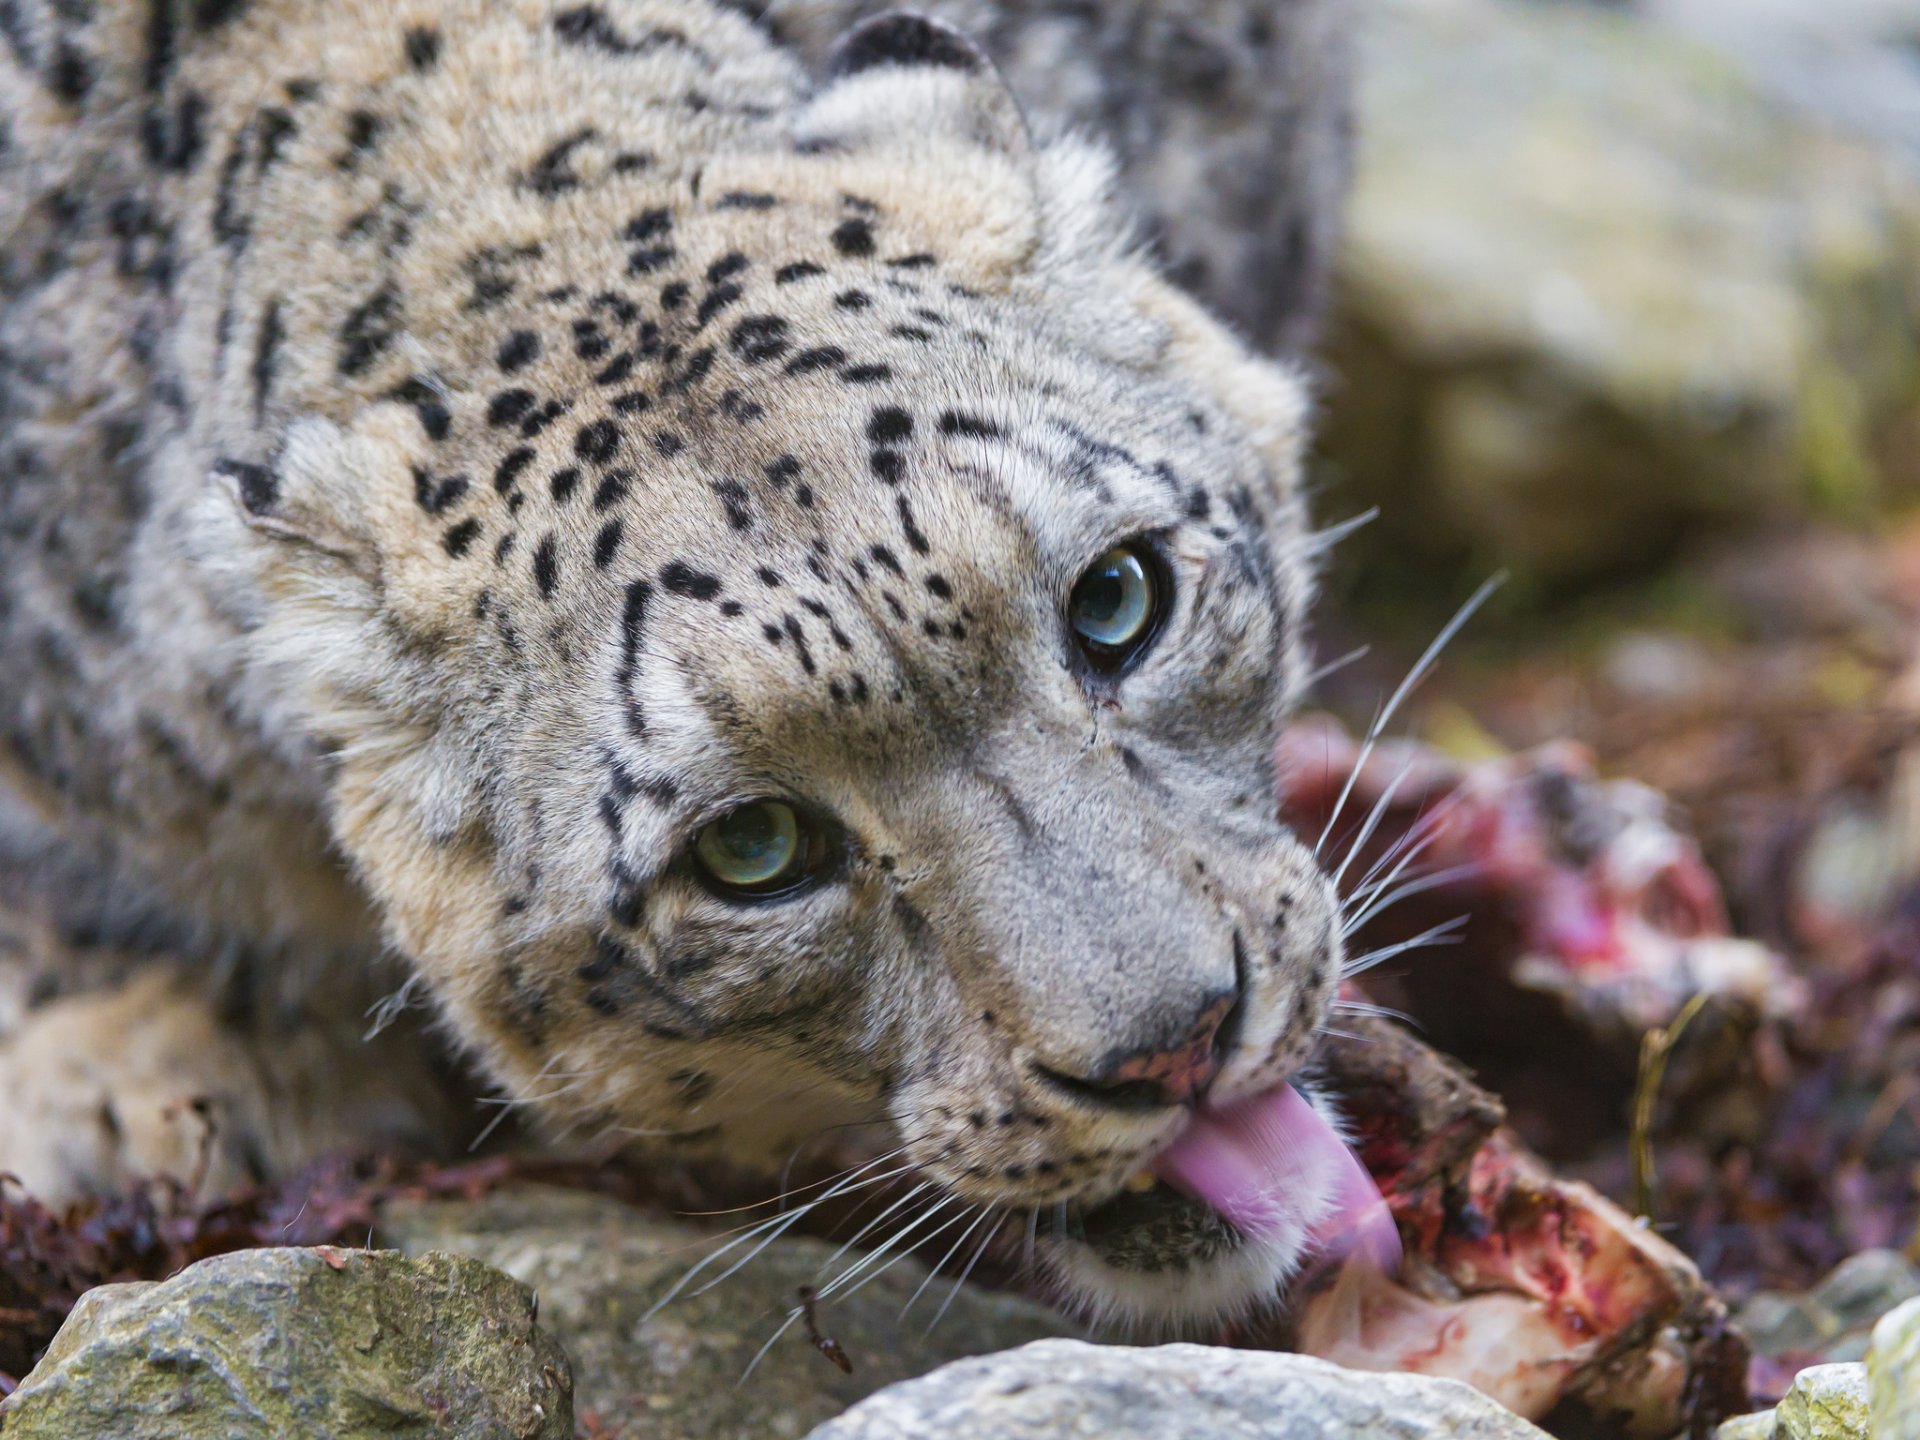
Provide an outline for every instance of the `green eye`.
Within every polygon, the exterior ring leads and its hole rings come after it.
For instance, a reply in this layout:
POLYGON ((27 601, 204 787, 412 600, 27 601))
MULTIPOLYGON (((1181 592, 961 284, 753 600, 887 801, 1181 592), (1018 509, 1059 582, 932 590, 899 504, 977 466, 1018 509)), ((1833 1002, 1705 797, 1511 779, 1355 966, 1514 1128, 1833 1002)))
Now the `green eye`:
POLYGON ((799 878, 807 864, 808 836, 794 808, 779 801, 758 801, 737 808, 701 829, 695 843, 695 857, 714 882, 727 889, 750 893, 763 893, 776 890, 799 878))
POLYGON ((1161 601, 1154 568, 1139 546, 1128 544, 1109 549, 1077 581, 1070 598, 1068 614, 1071 626, 1091 658, 1105 669, 1125 662, 1150 636, 1159 615, 1161 601))

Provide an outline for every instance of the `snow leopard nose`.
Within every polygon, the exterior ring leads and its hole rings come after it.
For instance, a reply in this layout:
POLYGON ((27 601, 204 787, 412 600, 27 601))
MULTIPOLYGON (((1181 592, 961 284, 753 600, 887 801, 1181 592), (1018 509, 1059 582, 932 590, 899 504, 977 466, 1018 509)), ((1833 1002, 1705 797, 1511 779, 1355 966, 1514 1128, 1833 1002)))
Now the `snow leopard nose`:
POLYGON ((1087 1103, 1120 1110, 1148 1110, 1189 1103, 1202 1096, 1220 1069, 1237 1033, 1241 1004, 1239 987, 1209 996, 1175 1044, 1111 1050, 1084 1074, 1071 1074, 1043 1065, 1037 1067, 1043 1078, 1087 1103))

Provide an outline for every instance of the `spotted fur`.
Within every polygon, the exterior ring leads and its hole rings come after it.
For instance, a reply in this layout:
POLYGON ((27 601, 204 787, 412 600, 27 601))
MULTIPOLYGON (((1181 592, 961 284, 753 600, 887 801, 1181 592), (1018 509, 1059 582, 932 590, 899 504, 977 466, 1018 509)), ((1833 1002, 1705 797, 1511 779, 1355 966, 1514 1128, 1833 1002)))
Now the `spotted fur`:
POLYGON ((856 28, 817 81, 744 14, 700 0, 157 1, 149 6, 7 7, 0 81, 1 666, 32 679, 3 698, 8 843, 99 876, 186 936, 237 935, 318 983, 384 940, 413 965, 452 1032, 505 1090, 636 1134, 766 1160, 836 1123, 886 1119, 925 1174, 968 1200, 1029 1207, 1110 1195, 1178 1122, 1086 1105, 1042 1073, 1084 1074, 1111 1051, 1168 1045, 1214 996, 1244 987, 1244 1020, 1218 1094, 1269 1087, 1300 1065, 1339 968, 1328 886, 1270 814, 1274 728, 1301 684, 1310 585, 1299 477, 1305 399, 1297 376, 1250 353, 1129 246, 1102 147, 1030 124, 983 53, 954 29, 898 18, 856 28), (847 855, 824 884, 780 902, 730 903, 697 882, 687 849, 703 823, 759 796, 792 798, 845 830, 847 855), (1111 544, 1147 535, 1165 550, 1177 600, 1141 668, 1111 684, 1074 665, 1062 611, 1076 576, 1111 544))

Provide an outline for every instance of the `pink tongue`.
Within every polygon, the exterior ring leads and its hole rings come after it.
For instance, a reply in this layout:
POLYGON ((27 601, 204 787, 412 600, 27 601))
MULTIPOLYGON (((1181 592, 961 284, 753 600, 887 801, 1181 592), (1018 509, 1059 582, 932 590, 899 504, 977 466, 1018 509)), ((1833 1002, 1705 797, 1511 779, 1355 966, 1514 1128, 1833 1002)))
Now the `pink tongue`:
POLYGON ((1153 1169, 1161 1179, 1208 1204, 1242 1232, 1256 1238, 1299 1237, 1307 1214, 1320 1215, 1306 1235, 1319 1249, 1342 1258, 1359 1251, 1386 1272, 1397 1268, 1401 1255, 1397 1232, 1385 1201, 1372 1180, 1324 1117, 1290 1086, 1284 1086, 1221 1108, 1199 1110, 1187 1131, 1160 1156, 1153 1169))

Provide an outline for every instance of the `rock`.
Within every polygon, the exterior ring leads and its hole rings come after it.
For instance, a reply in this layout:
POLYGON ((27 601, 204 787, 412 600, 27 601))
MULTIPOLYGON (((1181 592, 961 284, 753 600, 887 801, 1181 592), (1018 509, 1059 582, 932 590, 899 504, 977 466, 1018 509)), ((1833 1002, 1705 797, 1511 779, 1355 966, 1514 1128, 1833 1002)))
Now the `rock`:
POLYGON ((196 1263, 164 1283, 107 1284, 85 1293, 43 1358, 1 1411, 7 1440, 350 1440, 373 1435, 424 1439, 456 1434, 467 1440, 573 1440, 572 1384, 565 1355, 535 1322, 534 1297, 520 1284, 476 1261, 441 1253, 417 1257, 323 1248, 242 1251, 196 1263))
POLYGON ((1741 1306, 1735 1318, 1756 1353, 1769 1357, 1820 1350, 1839 1336, 1842 1328, 1836 1318, 1810 1296, 1777 1291, 1758 1291, 1741 1306))
POLYGON ((1528 4, 1512 0, 1395 0, 1367 8, 1360 73, 1360 154, 1329 361, 1335 373, 1324 445, 1356 504, 1379 502, 1383 517, 1357 542, 1440 560, 1506 564, 1537 580, 1568 581, 1648 561, 1694 532, 1816 512, 1860 514, 1920 484, 1920 414, 1920 187, 1902 147, 1819 119, 1721 49, 1608 7, 1528 4))
POLYGON ((1879 1440, 1920 1440, 1920 1299, 1908 1301, 1881 1319, 1873 1333, 1872 1347, 1867 1363, 1870 1380, 1872 1434, 1879 1440))
POLYGON ((1901 1304, 1920 1295, 1920 1272, 1898 1252, 1888 1249, 1873 1249, 1854 1255, 1833 1270, 1813 1291, 1811 1296, 1845 1328, 1871 1324, 1901 1304))
POLYGON ((1801 1372, 1777 1408, 1776 1440, 1869 1440, 1867 1367, 1859 1363, 1816 1365, 1801 1372))
POLYGON ((1727 1420, 1715 1430, 1714 1440, 1774 1440, 1776 1429, 1776 1413, 1773 1409, 1727 1420))
POLYGON ((1184 1440, 1289 1440, 1350 1435, 1382 1440, 1457 1437, 1461 1440, 1544 1440, 1544 1433, 1459 1382, 1411 1376, 1360 1373, 1305 1356, 1232 1350, 1188 1344, 1133 1349, 1050 1339, 997 1355, 955 1363, 917 1380, 891 1387, 812 1432, 807 1440, 923 1440, 1147 1440, 1176 1434, 1184 1440))
MULTIPOLYGON (((408 1251, 447 1250, 478 1257, 536 1288, 543 1326, 564 1345, 573 1362, 577 1413, 595 1440, 727 1440, 737 1437, 796 1437, 883 1386, 924 1373, 948 1361, 1072 1332, 1061 1316, 1029 1302, 965 1287, 929 1336, 925 1329, 947 1297, 948 1281, 931 1284, 903 1323, 901 1313, 928 1273, 917 1260, 902 1261, 856 1292, 821 1302, 819 1324, 843 1346, 855 1369, 845 1376, 810 1344, 800 1324, 788 1327, 744 1381, 749 1366, 795 1305, 798 1286, 821 1284, 820 1268, 836 1248, 811 1239, 778 1240, 737 1273, 704 1294, 683 1293, 650 1318, 648 1312, 716 1242, 711 1232, 652 1216, 604 1197, 538 1186, 520 1186, 471 1202, 439 1201, 392 1207, 383 1223, 382 1237, 408 1251)), ((949 1247, 945 1240, 928 1247, 934 1260, 949 1247)))

